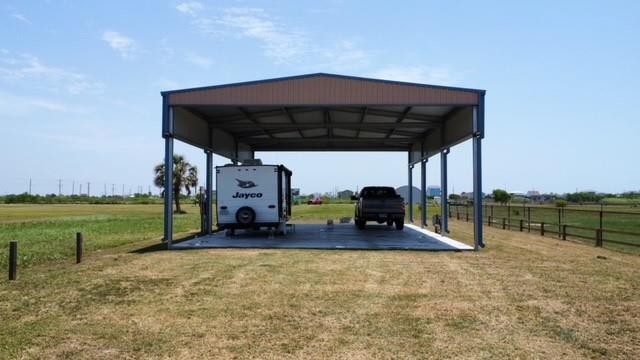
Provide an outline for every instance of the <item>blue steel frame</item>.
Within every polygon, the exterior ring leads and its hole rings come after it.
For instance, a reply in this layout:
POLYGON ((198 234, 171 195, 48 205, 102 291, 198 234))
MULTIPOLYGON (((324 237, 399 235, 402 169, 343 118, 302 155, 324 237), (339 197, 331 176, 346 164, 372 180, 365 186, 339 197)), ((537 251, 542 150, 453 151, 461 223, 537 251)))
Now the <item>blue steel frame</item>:
POLYGON ((164 206, 164 235, 163 239, 167 244, 168 249, 172 249, 173 233, 173 164, 174 142, 174 109, 168 105, 167 97, 163 95, 163 109, 162 113, 163 117, 163 128, 162 135, 165 140, 165 155, 164 164, 165 171, 164 206))
MULTIPOLYGON (((478 105, 473 107, 473 128, 472 143, 473 153, 474 225, 474 247, 476 251, 485 247, 483 236, 482 191, 482 168, 481 141, 484 137, 485 95, 485 90, 450 87, 363 78, 321 73, 306 75, 222 85, 162 92, 163 101, 162 110, 163 123, 162 135, 165 140, 165 162, 164 223, 164 240, 167 244, 168 249, 172 249, 173 233, 173 170, 174 120, 173 108, 168 104, 168 94, 204 89, 208 89, 255 84, 266 82, 281 81, 323 75, 340 78, 370 80, 394 84, 411 84, 416 86, 466 91, 478 93, 479 97, 478 105)), ((442 225, 443 232, 448 232, 447 154, 451 151, 447 148, 441 151, 442 225)), ((212 224, 211 202, 212 196, 212 155, 210 151, 206 151, 207 157, 207 220, 206 231, 210 233, 212 224)), ((427 159, 422 159, 421 164, 421 202, 423 207, 422 216, 422 225, 427 226, 426 191, 426 165, 427 159)), ((414 164, 412 164, 411 151, 409 151, 408 178, 409 191, 408 195, 409 215, 409 221, 413 224, 413 195, 412 172, 414 164)))
POLYGON ((443 234, 447 233, 449 232, 448 221, 449 216, 448 191, 448 179, 447 156, 451 150, 448 148, 446 148, 441 151, 441 217, 441 229, 443 234))

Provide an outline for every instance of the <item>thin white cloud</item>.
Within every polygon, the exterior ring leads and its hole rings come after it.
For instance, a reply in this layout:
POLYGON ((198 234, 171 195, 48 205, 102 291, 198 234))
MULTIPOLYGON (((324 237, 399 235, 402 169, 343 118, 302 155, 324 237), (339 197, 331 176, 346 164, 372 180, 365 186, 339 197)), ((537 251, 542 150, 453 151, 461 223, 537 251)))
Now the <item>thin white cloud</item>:
POLYGON ((240 30, 240 35, 245 37, 254 39, 261 42, 266 55, 278 62, 287 62, 306 51, 308 41, 305 36, 299 31, 287 28, 274 21, 263 9, 255 8, 230 8, 224 10, 223 15, 217 22, 219 24, 235 30, 240 30))
POLYGON ((213 62, 213 60, 207 57, 203 56, 193 53, 188 53, 186 56, 186 60, 190 63, 207 70, 209 69, 213 62))
POLYGON ((5 49, 0 49, 0 80, 12 83, 31 80, 35 81, 36 87, 45 87, 50 90, 55 91, 65 91, 72 94, 86 93, 87 92, 98 93, 102 91, 103 86, 101 83, 94 81, 87 75, 52 66, 47 65, 41 61, 38 57, 28 54, 15 55, 5 49))
POLYGON ((108 30, 103 32, 102 36, 102 40, 108 43, 110 47, 119 53, 122 58, 132 58, 138 50, 135 40, 134 40, 123 35, 116 31, 108 30))
POLYGON ((29 115, 40 112, 53 112, 73 114, 78 114, 82 115, 91 113, 93 110, 89 108, 71 105, 61 102, 49 99, 36 97, 15 95, 7 92, 0 92, 0 115, 7 117, 13 117, 23 115, 29 115))
POLYGON ((196 13, 204 9, 204 6, 199 2, 194 1, 190 2, 183 2, 176 6, 176 9, 181 12, 184 13, 191 15, 196 15, 196 13))
POLYGON ((171 90, 180 88, 184 87, 183 84, 177 81, 175 81, 170 79, 162 78, 157 80, 151 85, 155 88, 159 89, 159 91, 171 90))
POLYGON ((371 53, 360 48, 355 40, 343 40, 337 42, 337 44, 331 47, 319 48, 315 50, 319 62, 311 65, 316 69, 326 69, 332 71, 345 71, 361 69, 370 65, 371 53))
POLYGON ((399 81, 432 84, 436 84, 451 85, 456 83, 457 79, 447 67, 408 66, 407 67, 395 66, 391 66, 374 72, 369 76, 382 79, 399 81))
POLYGON ((279 23, 263 10, 259 8, 235 7, 223 9, 214 13, 205 13, 202 6, 193 6, 193 3, 183 3, 178 6, 180 12, 190 15, 194 18, 193 22, 200 32, 206 35, 217 37, 237 36, 258 41, 266 56, 272 59, 277 63, 285 63, 293 61, 295 58, 309 50, 307 38, 303 33, 279 23))
POLYGON ((31 21, 22 14, 16 11, 15 11, 11 13, 11 17, 12 17, 18 20, 27 24, 31 24, 31 21))
POLYGON ((179 12, 191 16, 193 24, 201 34, 217 38, 240 38, 254 40, 262 50, 263 54, 277 64, 287 64, 296 63, 303 68, 325 69, 331 71, 341 71, 364 68, 370 64, 371 53, 360 48, 358 41, 351 39, 344 39, 337 41, 332 41, 330 45, 323 46, 319 41, 315 41, 308 33, 290 26, 275 18, 262 8, 248 7, 234 7, 212 10, 196 2, 186 2, 179 4, 176 8, 179 12))

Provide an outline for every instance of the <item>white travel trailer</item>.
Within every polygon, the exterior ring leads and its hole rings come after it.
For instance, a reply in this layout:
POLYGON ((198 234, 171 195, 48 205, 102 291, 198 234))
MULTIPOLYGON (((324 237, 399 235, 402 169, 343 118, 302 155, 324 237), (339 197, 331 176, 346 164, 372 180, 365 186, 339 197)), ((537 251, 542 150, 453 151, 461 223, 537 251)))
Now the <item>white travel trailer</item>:
POLYGON ((227 235, 233 235, 236 229, 258 229, 262 227, 273 229, 282 234, 286 233, 286 222, 290 219, 292 202, 291 179, 292 172, 282 165, 252 165, 260 162, 246 162, 242 165, 228 165, 216 167, 217 221, 218 228, 227 230, 227 235))

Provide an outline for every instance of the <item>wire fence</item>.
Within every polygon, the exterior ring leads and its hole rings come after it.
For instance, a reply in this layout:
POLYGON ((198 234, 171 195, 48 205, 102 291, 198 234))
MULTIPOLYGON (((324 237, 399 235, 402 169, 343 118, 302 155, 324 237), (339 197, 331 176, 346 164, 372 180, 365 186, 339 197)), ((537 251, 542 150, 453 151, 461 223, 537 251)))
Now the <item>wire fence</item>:
MULTIPOLYGON (((536 233, 542 236, 553 237, 564 240, 571 239, 592 243, 596 246, 636 252, 640 250, 640 211, 624 211, 599 209, 582 209, 538 206, 483 204, 483 222, 489 226, 509 230, 532 233, 536 233)), ((463 204, 451 203, 449 207, 449 218, 465 221, 473 221, 473 204, 463 204)))

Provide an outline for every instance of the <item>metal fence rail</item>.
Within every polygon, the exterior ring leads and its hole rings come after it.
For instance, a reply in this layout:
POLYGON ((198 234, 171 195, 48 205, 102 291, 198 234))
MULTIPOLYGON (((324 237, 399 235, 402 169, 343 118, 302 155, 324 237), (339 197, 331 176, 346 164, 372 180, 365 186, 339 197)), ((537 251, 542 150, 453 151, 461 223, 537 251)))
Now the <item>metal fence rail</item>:
MULTIPOLYGON (((602 247, 607 244, 611 244, 615 247, 625 247, 640 248, 640 212, 581 209, 535 206, 484 204, 483 209, 483 222, 489 226, 508 230, 532 233, 537 233, 542 236, 553 237, 564 240, 571 239, 594 242, 595 246, 602 247)), ((469 204, 451 203, 449 207, 449 217, 456 220, 469 221, 473 220, 473 207, 469 204)))

